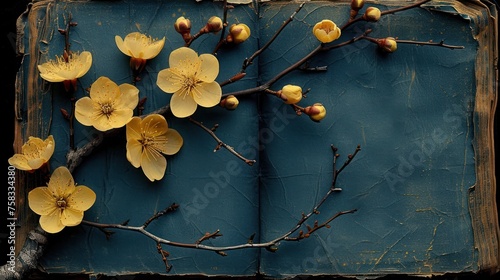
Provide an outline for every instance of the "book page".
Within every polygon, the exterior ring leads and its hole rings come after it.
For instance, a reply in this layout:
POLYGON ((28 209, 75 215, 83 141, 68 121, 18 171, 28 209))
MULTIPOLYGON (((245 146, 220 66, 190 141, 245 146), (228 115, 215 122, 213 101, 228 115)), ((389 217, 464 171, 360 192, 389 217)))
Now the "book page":
MULTIPOLYGON (((101 133, 93 127, 74 122, 74 139, 76 151, 80 151, 97 138, 103 138, 101 142, 80 158, 72 173, 76 183, 91 188, 96 194, 95 204, 85 212, 84 220, 105 224, 121 224, 138 227, 174 203, 178 205, 177 210, 151 221, 147 228, 148 232, 169 241, 194 245, 207 233, 221 232, 219 238, 211 238, 201 243, 208 246, 223 246, 246 243, 250 235, 259 233, 258 177, 259 163, 250 166, 223 148, 203 129, 186 118, 177 118, 167 111, 164 115, 170 128, 176 130, 183 137, 183 145, 178 153, 166 156, 167 168, 163 178, 152 182, 146 177, 141 168, 135 168, 127 159, 127 138, 123 127, 110 134, 101 133)), ((92 53, 92 65, 88 73, 79 80, 76 100, 88 96, 88 88, 100 77, 105 76, 118 85, 134 83, 138 89, 140 99, 146 98, 142 115, 153 113, 168 105, 171 95, 161 91, 157 84, 158 73, 169 66, 169 54, 184 45, 183 37, 174 29, 174 24, 181 15, 190 19, 194 34, 214 15, 222 17, 222 3, 186 1, 70 2, 39 2, 33 6, 26 24, 26 58, 22 66, 24 75, 21 82, 26 86, 22 135, 41 137, 53 136, 55 140, 55 151, 50 163, 51 172, 59 166, 66 166, 70 147, 69 126, 61 111, 71 112, 71 101, 61 83, 48 83, 40 79, 37 65, 62 55, 65 47, 65 37, 58 32, 72 22, 68 34, 71 51, 88 51, 92 53), (165 45, 157 56, 149 60, 136 82, 129 64, 130 58, 119 50, 115 41, 116 34, 122 38, 132 32, 140 32, 159 39, 165 37, 165 45)), ((258 268, 258 250, 238 250, 230 252, 230 257, 224 257, 213 251, 165 245, 163 255, 159 253, 155 241, 138 232, 115 229, 107 229, 115 233, 108 237, 98 228, 82 224, 76 227, 67 227, 63 231, 50 236, 50 244, 38 264, 48 273, 127 274, 144 273, 167 274, 163 256, 168 255, 169 274, 252 275, 258 268)), ((250 97, 240 100, 237 113, 221 107, 207 108, 199 107, 190 118, 204 125, 208 130, 217 126, 216 135, 229 145, 234 145, 246 157, 255 161, 258 157, 258 115, 256 98, 250 97)), ((219 73, 216 80, 222 83, 238 72, 244 59, 257 49, 257 37, 253 36, 243 44, 231 47, 223 47, 218 51, 219 73)), ((229 11, 228 22, 246 24, 253 30, 258 30, 255 12, 250 5, 229 11)), ((212 53, 220 38, 220 34, 205 34, 189 46, 199 54, 212 53)), ((256 87, 258 61, 246 70, 246 76, 235 85, 225 86, 224 91, 256 87)), ((37 224, 38 217, 28 209, 29 213, 36 216, 32 228, 37 224)))
MULTIPOLYGON (((320 225, 341 211, 356 209, 355 213, 340 216, 329 223, 332 228, 321 228, 298 242, 281 242, 275 252, 262 251, 261 272, 276 277, 299 275, 377 275, 396 274, 427 275, 451 272, 476 272, 479 268, 469 205, 470 192, 475 188, 478 192, 474 140, 475 104, 478 97, 476 80, 478 43, 469 16, 459 13, 449 5, 437 8, 416 8, 382 16, 378 22, 360 21, 344 29, 340 38, 327 45, 341 44, 364 34, 372 38, 392 37, 403 40, 441 43, 462 47, 454 49, 440 46, 411 44, 399 40, 395 52, 382 52, 374 41, 363 39, 319 53, 307 61, 302 69, 294 71, 272 86, 277 89, 288 84, 298 85, 309 92, 297 105, 304 107, 320 102, 326 109, 326 116, 318 123, 311 121, 308 115, 296 115, 293 108, 273 96, 265 96, 261 101, 263 122, 260 130, 267 129, 261 160, 261 239, 274 239, 291 229, 316 206, 331 187, 334 174, 332 144, 339 155, 335 170, 339 170, 359 144, 361 149, 338 177, 334 187, 342 190, 333 192, 321 206, 301 227, 304 234, 316 224, 320 225)), ((348 19, 350 8, 346 3, 318 2, 306 3, 260 60, 261 80, 266 81, 316 48, 319 44, 312 31, 316 23, 328 18, 341 27, 348 19)), ((261 39, 271 38, 283 21, 297 9, 298 4, 268 3, 261 8, 261 39)), ((396 7, 372 4, 383 12, 396 7)), ((290 237, 300 237, 299 229, 290 237)))

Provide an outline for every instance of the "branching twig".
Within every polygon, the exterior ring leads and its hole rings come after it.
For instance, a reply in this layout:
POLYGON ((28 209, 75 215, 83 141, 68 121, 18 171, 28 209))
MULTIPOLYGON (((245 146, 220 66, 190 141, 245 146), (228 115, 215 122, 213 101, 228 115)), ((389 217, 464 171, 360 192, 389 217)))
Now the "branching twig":
MULTIPOLYGON (((388 10, 381 12, 381 16, 388 14, 394 14, 394 13, 418 7, 426 3, 432 1, 430 0, 423 0, 413 4, 401 7, 388 10)), ((362 21, 364 20, 362 16, 361 16, 357 18, 349 21, 344 24, 341 28, 341 30, 343 30, 347 28, 349 26, 355 23, 355 22, 362 21)))
POLYGON ((215 128, 219 126, 217 125, 212 129, 210 129, 203 125, 202 123, 195 120, 191 117, 188 119, 193 123, 200 127, 214 138, 217 143, 217 145, 215 149, 214 148, 214 152, 218 150, 222 147, 226 149, 237 157, 242 160, 247 164, 251 166, 252 165, 257 161, 255 160, 251 160, 246 158, 233 149, 234 148, 223 142, 214 132, 215 128))
MULTIPOLYGON (((235 245, 223 246, 214 246, 201 244, 204 241, 222 236, 219 230, 212 232, 208 232, 193 243, 184 243, 168 240, 158 236, 146 230, 146 226, 161 215, 156 214, 151 217, 141 226, 131 226, 123 224, 105 224, 83 220, 82 224, 98 228, 102 230, 112 228, 136 232, 143 234, 156 242, 158 251, 160 253, 168 271, 172 267, 167 262, 168 252, 164 251, 161 246, 163 244, 171 246, 205 250, 212 251, 223 256, 227 255, 224 251, 236 250, 250 248, 263 248, 275 252, 280 241, 297 241, 308 237, 313 233, 318 230, 325 227, 329 227, 329 223, 335 219, 343 215, 353 213, 357 211, 356 209, 338 212, 321 224, 316 221, 313 227, 307 226, 307 233, 300 231, 297 237, 291 237, 291 235, 301 228, 310 217, 314 214, 319 214, 318 208, 322 205, 335 189, 333 186, 312 210, 307 214, 302 214, 301 218, 294 227, 284 234, 270 241, 258 243, 254 243, 254 234, 247 241, 247 242, 235 245)), ((359 145, 353 154, 347 156, 348 158, 339 170, 334 170, 334 177, 338 176, 347 165, 349 165, 359 150, 359 145)), ((338 156, 334 148, 334 162, 338 156)), ((171 211, 177 209, 177 207, 172 207, 171 211)))

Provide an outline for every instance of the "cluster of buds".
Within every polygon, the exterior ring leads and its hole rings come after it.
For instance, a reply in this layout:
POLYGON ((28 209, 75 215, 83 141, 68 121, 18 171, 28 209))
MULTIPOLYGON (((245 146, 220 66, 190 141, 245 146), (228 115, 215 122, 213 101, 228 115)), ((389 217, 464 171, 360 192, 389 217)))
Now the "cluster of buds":
POLYGON ((210 17, 206 24, 199 30, 197 34, 193 35, 191 34, 191 30, 192 26, 190 20, 182 16, 176 20, 174 26, 175 30, 181 35, 185 42, 190 42, 194 38, 207 33, 216 33, 223 29, 223 23, 221 18, 216 16, 210 17))

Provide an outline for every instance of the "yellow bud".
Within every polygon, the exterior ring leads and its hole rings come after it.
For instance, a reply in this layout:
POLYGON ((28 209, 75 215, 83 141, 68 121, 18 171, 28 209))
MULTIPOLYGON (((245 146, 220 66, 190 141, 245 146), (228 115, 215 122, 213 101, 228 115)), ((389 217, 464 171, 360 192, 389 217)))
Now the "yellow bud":
POLYGON ((395 38, 391 37, 387 37, 387 38, 377 40, 378 44, 379 47, 383 50, 387 52, 395 52, 397 49, 397 42, 395 38))
POLYGON ((251 35, 251 31, 249 27, 245 24, 241 23, 237 24, 234 24, 230 26, 228 40, 229 42, 233 42, 237 44, 241 43, 248 39, 251 35))
POLYGON ((280 92, 280 96, 284 101, 287 104, 295 104, 299 102, 302 98, 303 96, 302 89, 300 86, 292 85, 285 85, 280 92))
POLYGON ((381 12, 378 8, 374 7, 368 7, 365 12, 363 16, 363 19, 367 21, 375 22, 379 20, 381 16, 381 12))
POLYGON ((314 27, 313 28, 313 33, 320 42, 324 43, 328 43, 333 41, 337 39, 341 36, 341 30, 333 21, 329 20, 323 20, 320 22, 316 23, 314 27))
POLYGON ((229 110, 232 110, 236 109, 239 104, 239 100, 233 95, 230 95, 228 96, 222 100, 221 99, 220 106, 221 106, 229 110))
POLYGON ((185 18, 186 17, 180 16, 176 21, 174 25, 175 30, 179 33, 184 35, 185 34, 189 34, 191 29, 191 24, 190 20, 185 18))
POLYGON ((326 115, 326 110, 324 106, 320 103, 316 103, 311 106, 304 108, 304 113, 306 113, 313 121, 318 122, 323 119, 326 115))
POLYGON ((218 31, 222 30, 223 26, 223 23, 221 18, 216 16, 212 16, 208 21, 206 26, 208 31, 213 33, 217 33, 218 31))

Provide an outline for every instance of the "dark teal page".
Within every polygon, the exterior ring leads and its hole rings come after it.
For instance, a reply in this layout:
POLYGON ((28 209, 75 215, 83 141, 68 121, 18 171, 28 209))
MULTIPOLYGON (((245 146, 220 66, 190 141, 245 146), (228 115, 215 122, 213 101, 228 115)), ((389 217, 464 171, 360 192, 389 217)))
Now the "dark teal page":
MULTIPOLYGON (((105 137, 103 143, 89 154, 73 173, 76 183, 90 187, 97 195, 96 203, 85 213, 84 220, 103 223, 121 223, 128 221, 129 226, 140 226, 156 213, 175 203, 179 205, 178 210, 153 221, 147 228, 149 232, 170 241, 193 244, 207 232, 213 233, 219 230, 222 236, 204 241, 203 245, 222 246, 245 244, 250 236, 255 233, 255 240, 259 239, 259 195, 258 182, 259 162, 249 166, 223 148, 214 153, 217 143, 208 133, 186 119, 179 119, 167 113, 166 118, 170 127, 177 130, 183 136, 184 144, 179 153, 167 157, 167 170, 163 179, 152 183, 146 178, 140 168, 136 169, 126 160, 126 142, 124 129, 120 130, 114 136, 105 137)), ((222 17, 222 3, 207 1, 112 1, 66 2, 56 1, 47 8, 40 10, 38 22, 45 23, 44 32, 48 39, 40 44, 42 61, 61 55, 64 48, 64 38, 57 30, 64 27, 70 14, 77 26, 71 28, 70 41, 72 51, 90 51, 93 56, 93 64, 89 72, 79 80, 81 86, 76 95, 77 99, 88 94, 81 89, 89 87, 99 76, 106 76, 118 84, 133 82, 128 58, 115 45, 115 34, 123 38, 130 32, 138 31, 159 38, 166 36, 166 43, 160 54, 148 62, 137 84, 140 98, 146 97, 144 115, 167 105, 171 95, 162 92, 156 84, 157 72, 168 67, 169 53, 185 44, 174 28, 174 23, 179 16, 191 19, 193 34, 213 15, 222 17)), ((154 241, 137 232, 110 229, 115 232, 108 241, 101 230, 85 225, 69 227, 51 237, 51 243, 40 261, 40 266, 49 273, 80 273, 113 275, 142 273, 167 274, 165 265, 154 241)), ((256 98, 242 98, 236 111, 230 111, 218 106, 208 109, 200 107, 192 117, 210 128, 218 124, 216 135, 229 145, 237 147, 243 156, 258 160, 258 115, 256 98)), ((259 250, 238 250, 225 252, 229 255, 225 258, 215 252, 164 245, 163 249, 170 254, 167 259, 172 268, 168 274, 253 275, 258 269, 259 250)), ((243 61, 257 49, 257 23, 254 9, 248 5, 228 11, 228 23, 246 23, 256 33, 245 42, 232 48, 221 48, 218 53, 220 71, 216 81, 223 82, 239 71, 243 61)), ((56 151, 50 163, 52 169, 65 165, 69 142, 68 122, 61 116, 60 109, 70 110, 70 102, 59 84, 46 85, 50 88, 44 93, 44 100, 52 104, 52 110, 43 111, 43 115, 52 115, 49 132, 56 138, 56 151)), ((257 84, 257 61, 247 71, 247 75, 237 83, 223 88, 223 93, 253 87, 257 84)), ((199 54, 211 53, 220 37, 220 33, 203 35, 190 46, 199 54)), ((83 126, 75 121, 75 144, 80 148, 99 135, 93 127, 83 126)))
MULTIPOLYGON (((372 28, 371 37, 396 37, 402 40, 443 42, 465 47, 461 49, 399 43, 394 53, 383 53, 371 42, 363 40, 319 54, 308 62, 308 68, 327 66, 327 71, 295 71, 273 84, 272 89, 277 90, 289 83, 311 90, 299 104, 304 107, 320 101, 327 109, 326 117, 319 123, 312 122, 307 115, 296 116, 293 109, 274 96, 264 95, 261 101, 262 114, 261 137, 261 179, 260 198, 261 240, 274 240, 294 227, 304 214, 309 213, 331 186, 333 176, 331 144, 339 149, 338 169, 359 144, 362 149, 339 176, 336 186, 343 191, 333 193, 320 208, 305 224, 313 227, 315 219, 321 224, 340 211, 358 209, 355 213, 341 216, 330 223, 331 228, 322 228, 299 242, 280 242, 277 252, 261 251, 261 272, 276 277, 299 275, 338 275, 437 274, 452 271, 477 271, 478 267, 468 206, 468 192, 475 182, 472 118, 475 98, 475 59, 477 43, 473 37, 474 23, 466 16, 445 7, 442 12, 427 8, 418 8, 384 16, 376 23, 359 22, 343 30, 341 38, 329 44, 340 44, 358 36, 372 28)), ((348 20, 349 3, 325 2, 307 2, 274 43, 259 57, 260 78, 264 83, 320 45, 312 33, 313 25, 324 19, 330 19, 340 26, 348 20)), ((261 6, 260 39, 265 43, 297 8, 298 4, 269 4, 261 6)), ((376 5, 383 11, 394 7, 376 5)))

